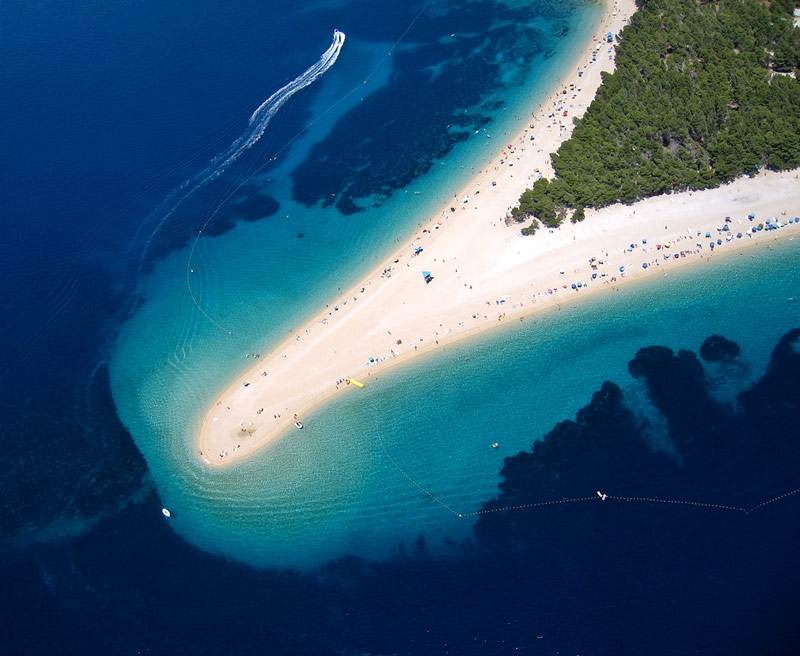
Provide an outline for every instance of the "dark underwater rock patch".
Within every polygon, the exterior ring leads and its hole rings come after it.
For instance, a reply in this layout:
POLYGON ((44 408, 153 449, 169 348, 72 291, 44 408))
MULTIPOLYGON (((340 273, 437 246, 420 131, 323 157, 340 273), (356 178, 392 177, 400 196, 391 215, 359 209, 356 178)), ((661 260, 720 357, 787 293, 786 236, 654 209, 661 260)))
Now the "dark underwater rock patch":
POLYGON ((736 357, 741 353, 738 344, 719 335, 712 335, 705 340, 700 348, 700 355, 702 359, 708 362, 715 362, 732 359, 736 357))

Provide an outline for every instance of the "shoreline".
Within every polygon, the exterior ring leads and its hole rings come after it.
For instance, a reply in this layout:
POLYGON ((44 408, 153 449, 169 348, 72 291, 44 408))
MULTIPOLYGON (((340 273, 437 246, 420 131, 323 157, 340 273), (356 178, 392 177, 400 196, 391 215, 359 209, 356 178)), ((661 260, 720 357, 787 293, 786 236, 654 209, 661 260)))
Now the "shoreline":
MULTIPOLYGON (((693 192, 652 198, 636 204, 588 211, 585 222, 552 230, 543 228, 533 237, 520 237, 520 225, 507 227, 502 218, 536 176, 552 174, 549 155, 572 133, 572 118, 585 112, 601 83, 600 71, 613 69, 613 52, 601 38, 608 30, 617 34, 635 10, 632 0, 608 3, 592 41, 552 94, 531 113, 530 124, 499 147, 499 153, 455 195, 451 205, 421 224, 396 255, 369 272, 358 284, 322 310, 230 384, 206 413, 196 439, 198 456, 210 467, 228 466, 243 459, 291 430, 293 423, 349 386, 343 382, 348 376, 368 382, 372 374, 492 328, 499 323, 529 315, 630 280, 637 280, 701 258, 679 254, 685 238, 694 250, 699 242, 706 242, 704 257, 708 257, 708 240, 693 233, 715 231, 722 218, 709 208, 737 204, 729 196, 739 193, 741 204, 750 203, 760 222, 774 202, 798 209, 800 192, 781 195, 773 189, 780 176, 797 176, 797 171, 761 175, 702 192, 689 204, 693 192), (656 248, 658 240, 670 239, 669 255, 678 253, 678 259, 660 260, 668 247, 656 248), (633 269, 628 260, 640 262, 645 254, 649 269, 633 269), (597 257, 594 270, 586 266, 589 257, 597 257), (702 220, 692 213, 699 210, 711 217, 702 220), (419 274, 432 271, 430 284, 419 274), (697 228, 687 233, 691 220, 697 228), (636 244, 626 254, 625 244, 636 244), (670 208, 678 200, 682 208, 670 208)), ((767 232, 725 243, 717 250, 731 251, 775 237, 767 232)), ((749 228, 736 211, 736 219, 734 234, 749 228)))

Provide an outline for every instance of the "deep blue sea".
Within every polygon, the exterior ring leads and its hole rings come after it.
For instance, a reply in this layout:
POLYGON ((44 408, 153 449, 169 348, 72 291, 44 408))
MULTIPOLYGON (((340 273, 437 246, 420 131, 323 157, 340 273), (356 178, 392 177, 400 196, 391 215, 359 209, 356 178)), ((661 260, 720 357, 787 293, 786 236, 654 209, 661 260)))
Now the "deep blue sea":
POLYGON ((495 138, 514 132, 575 59, 599 18, 600 6, 581 0, 481 0, 176 3, 150 2, 62 3, 45 0, 0 7, 0 137, 2 141, 2 442, 0 572, 4 585, 0 654, 796 654, 798 649, 800 494, 797 384, 800 379, 800 242, 788 241, 680 271, 503 328, 397 369, 354 397, 337 401, 308 418, 302 439, 281 441, 240 466, 216 473, 197 465, 191 441, 201 414, 227 381, 345 286, 354 283, 494 154, 495 138))

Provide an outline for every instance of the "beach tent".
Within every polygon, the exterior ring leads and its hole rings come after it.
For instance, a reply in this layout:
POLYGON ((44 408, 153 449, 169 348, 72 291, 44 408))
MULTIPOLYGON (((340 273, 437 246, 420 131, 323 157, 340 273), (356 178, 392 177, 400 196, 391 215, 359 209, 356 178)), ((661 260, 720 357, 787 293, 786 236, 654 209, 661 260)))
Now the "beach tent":
POLYGON ((423 271, 422 274, 424 278, 426 283, 428 284, 432 281, 433 277, 430 271, 423 271))

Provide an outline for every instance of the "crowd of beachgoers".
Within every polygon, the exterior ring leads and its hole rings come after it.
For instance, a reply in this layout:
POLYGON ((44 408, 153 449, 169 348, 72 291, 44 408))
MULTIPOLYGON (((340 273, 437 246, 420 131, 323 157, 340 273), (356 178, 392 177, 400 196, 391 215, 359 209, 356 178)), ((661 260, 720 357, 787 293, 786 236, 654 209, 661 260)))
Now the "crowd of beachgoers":
POLYGON ((499 145, 491 161, 478 166, 473 179, 430 219, 420 222, 413 236, 389 256, 352 288, 339 290, 340 295, 229 386, 206 415, 197 441, 200 454, 218 453, 217 461, 234 462, 279 436, 318 405, 344 389, 353 389, 351 376, 372 384, 387 367, 509 321, 523 321, 530 315, 605 290, 620 290, 629 281, 668 275, 678 266, 744 250, 745 244, 766 244, 772 236, 800 229, 800 220, 785 214, 800 209, 798 172, 765 173, 716 189, 650 198, 639 203, 586 211, 586 221, 522 236, 518 226, 505 220, 519 196, 537 177, 553 175, 549 156, 572 132, 573 118, 584 113, 601 82, 601 71, 613 69, 613 47, 605 35, 618 33, 635 10, 632 0, 619 0, 610 7, 589 48, 552 96, 526 117, 518 117, 519 132, 492 136, 499 145), (604 47, 610 59, 601 62, 604 47))

